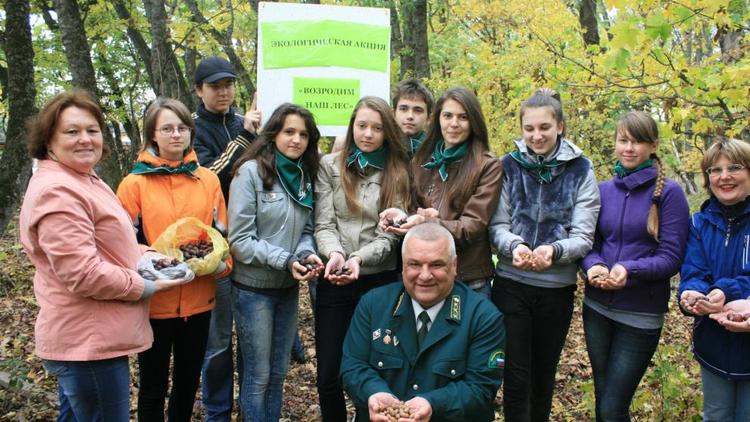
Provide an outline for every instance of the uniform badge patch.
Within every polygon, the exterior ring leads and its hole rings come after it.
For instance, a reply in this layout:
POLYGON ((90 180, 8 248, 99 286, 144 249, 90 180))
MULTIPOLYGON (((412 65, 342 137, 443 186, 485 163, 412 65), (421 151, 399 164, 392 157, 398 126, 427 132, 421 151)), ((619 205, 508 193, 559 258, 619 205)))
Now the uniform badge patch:
POLYGON ((497 349, 491 353, 488 362, 488 368, 504 368, 505 362, 505 353, 503 349, 497 349))
POLYGON ((372 332, 372 340, 374 341, 381 337, 381 329, 378 329, 372 332))

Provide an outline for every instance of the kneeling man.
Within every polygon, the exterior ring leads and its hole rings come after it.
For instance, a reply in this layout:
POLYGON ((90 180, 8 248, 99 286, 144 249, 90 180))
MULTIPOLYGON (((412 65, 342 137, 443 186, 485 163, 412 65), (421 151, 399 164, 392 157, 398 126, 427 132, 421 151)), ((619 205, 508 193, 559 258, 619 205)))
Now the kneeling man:
POLYGON ((457 260, 454 241, 450 233, 439 224, 425 223, 414 227, 406 234, 402 248, 403 268, 403 283, 394 283, 374 290, 362 298, 356 310, 344 343, 341 373, 344 388, 357 407, 358 420, 369 418, 373 421, 388 421, 388 417, 382 413, 384 409, 405 400, 414 421, 462 421, 481 422, 494 420, 494 400, 503 376, 505 331, 502 316, 493 304, 461 283, 455 283, 457 260))

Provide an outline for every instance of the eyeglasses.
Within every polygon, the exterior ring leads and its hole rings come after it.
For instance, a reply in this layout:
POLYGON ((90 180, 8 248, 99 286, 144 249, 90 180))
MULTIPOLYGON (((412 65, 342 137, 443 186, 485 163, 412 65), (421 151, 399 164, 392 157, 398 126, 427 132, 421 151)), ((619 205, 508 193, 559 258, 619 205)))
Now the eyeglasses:
POLYGON ((181 125, 176 127, 170 126, 161 126, 158 130, 161 134, 167 136, 171 136, 176 129, 180 135, 185 135, 189 134, 192 130, 189 126, 181 125))
POLYGON ((741 171, 745 169, 745 166, 740 164, 730 164, 724 167, 720 166, 712 166, 706 169, 706 173, 711 177, 718 177, 723 174, 726 169, 727 175, 736 175, 741 171))

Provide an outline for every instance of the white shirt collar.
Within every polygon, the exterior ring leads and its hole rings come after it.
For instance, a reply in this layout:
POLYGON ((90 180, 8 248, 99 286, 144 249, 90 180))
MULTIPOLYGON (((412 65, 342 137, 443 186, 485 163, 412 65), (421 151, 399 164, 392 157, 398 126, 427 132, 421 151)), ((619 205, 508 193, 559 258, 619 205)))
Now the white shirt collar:
POLYGON ((411 298, 415 318, 416 322, 416 326, 417 332, 421 327, 421 322, 418 317, 423 310, 426 311, 430 318, 430 322, 428 324, 428 330, 430 329, 437 316, 439 312, 442 308, 445 302, 445 298, 428 309, 423 308, 417 301, 411 298))

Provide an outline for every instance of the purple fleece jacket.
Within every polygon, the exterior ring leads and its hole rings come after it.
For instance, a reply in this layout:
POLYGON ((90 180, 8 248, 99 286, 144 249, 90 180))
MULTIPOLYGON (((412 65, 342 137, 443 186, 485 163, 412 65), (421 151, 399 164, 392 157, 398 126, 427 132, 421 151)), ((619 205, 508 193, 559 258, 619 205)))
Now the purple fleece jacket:
POLYGON ((670 294, 669 279, 679 271, 684 254, 690 226, 689 209, 685 194, 679 185, 671 180, 666 180, 659 205, 659 243, 647 231, 647 218, 652 199, 657 173, 654 167, 641 170, 621 178, 617 176, 610 180, 600 183, 601 206, 593 248, 583 260, 582 265, 584 272, 596 264, 602 264, 611 269, 616 264, 620 264, 629 272, 625 287, 617 290, 605 290, 586 285, 586 296, 611 309, 658 314, 666 312, 670 294))

